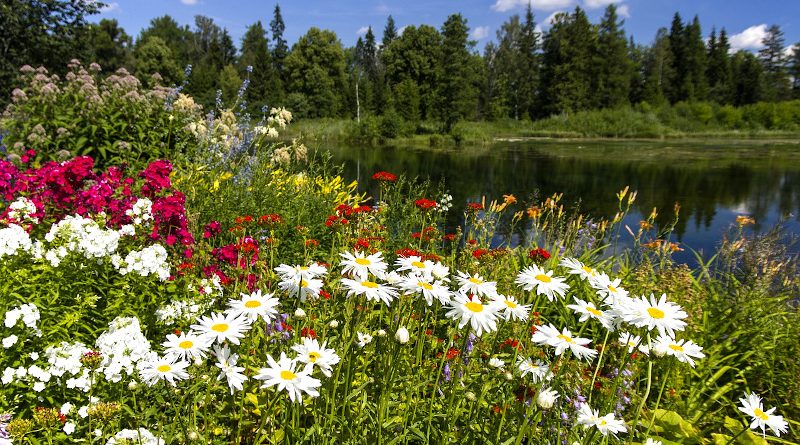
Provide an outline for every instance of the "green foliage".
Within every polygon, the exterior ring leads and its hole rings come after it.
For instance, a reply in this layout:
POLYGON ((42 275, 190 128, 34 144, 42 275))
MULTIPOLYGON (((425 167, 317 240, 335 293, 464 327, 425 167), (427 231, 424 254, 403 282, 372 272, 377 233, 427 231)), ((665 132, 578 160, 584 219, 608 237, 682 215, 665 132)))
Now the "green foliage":
POLYGON ((341 44, 336 35, 331 31, 312 28, 293 46, 291 54, 286 58, 286 72, 290 92, 304 94, 309 104, 308 114, 303 115, 298 112, 299 116, 319 117, 326 116, 338 116, 346 111, 342 109, 343 95, 345 80, 345 56, 341 44))
POLYGON ((7 133, 4 140, 10 151, 20 154, 27 148, 34 148, 40 161, 61 160, 77 155, 88 155, 94 157, 98 165, 147 162, 153 159, 170 156, 184 150, 195 140, 186 127, 189 123, 200 119, 200 109, 190 97, 180 95, 171 109, 167 110, 168 90, 155 83, 151 89, 143 87, 138 79, 122 69, 116 73, 105 77, 98 74, 99 66, 93 65, 86 69, 79 65, 72 65, 71 71, 63 80, 40 71, 27 73, 25 79, 26 85, 14 93, 13 100, 0 122, 0 128, 7 133))

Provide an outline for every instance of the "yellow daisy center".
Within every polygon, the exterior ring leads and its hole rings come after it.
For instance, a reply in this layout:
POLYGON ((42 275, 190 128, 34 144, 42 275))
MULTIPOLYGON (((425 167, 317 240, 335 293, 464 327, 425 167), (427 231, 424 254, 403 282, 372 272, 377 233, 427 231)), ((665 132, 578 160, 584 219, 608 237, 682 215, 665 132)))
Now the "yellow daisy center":
POLYGON ((609 291, 613 293, 616 293, 618 291, 617 288, 611 285, 609 285, 608 288, 609 291))
POLYGON ((759 408, 755 408, 754 411, 754 416, 764 421, 768 421, 769 417, 764 411, 759 408))
POLYGON ((377 283, 369 281, 365 281, 361 283, 362 285, 363 286, 368 288, 375 289, 379 287, 379 286, 377 283))
POLYGON ((471 302, 465 303, 465 307, 472 312, 477 313, 479 313, 483 311, 483 305, 480 303, 469 301, 471 302))
POLYGON ((371 262, 369 259, 363 258, 357 258, 356 260, 355 258, 355 263, 362 266, 367 266, 371 264, 371 262))
POLYGON ((315 363, 321 356, 322 355, 318 352, 314 351, 309 353, 309 361, 313 363, 315 363))
POLYGON ((280 377, 285 380, 293 380, 297 378, 296 374, 288 370, 282 370, 280 373, 280 377))
POLYGON ((512 309, 518 308, 516 307, 518 306, 515 302, 508 300, 503 301, 505 302, 506 306, 512 309))
POLYGON ((534 278, 539 281, 545 283, 549 283, 553 280, 552 279, 550 276, 543 274, 539 274, 534 277, 534 278))
POLYGON ((299 287, 304 288, 308 287, 308 283, 309 284, 306 280, 301 280, 299 286, 299 287))
POLYGON ((162 364, 156 368, 157 370, 158 371, 162 373, 166 373, 170 371, 172 369, 170 365, 164 364, 162 364))
POLYGON ((189 340, 184 340, 178 344, 179 347, 183 349, 189 349, 193 347, 193 342, 189 340))
POLYGON ((561 334, 560 334, 556 337, 568 343, 573 343, 573 339, 571 337, 561 334))
POLYGON ((655 319, 663 319, 665 316, 665 312, 655 307, 651 307, 647 309, 649 316, 655 319))
POLYGON ((411 264, 412 266, 418 268, 423 269, 425 268, 425 264, 423 262, 417 261, 413 261, 411 264))
POLYGON ((599 424, 601 425, 599 426, 605 426, 607 425, 607 421, 605 420, 601 420, 599 424))
POLYGON ((226 323, 219 323, 211 326, 211 330, 222 333, 227 331, 229 329, 229 325, 226 323))
POLYGON ((678 352, 683 352, 684 350, 685 349, 681 346, 677 344, 670 344, 669 347, 671 349, 678 352))
POLYGON ((468 282, 469 281, 474 284, 478 285, 483 284, 483 280, 476 278, 469 278, 468 282))
POLYGON ((310 269, 308 266, 300 266, 299 269, 301 271, 306 271, 310 269))
POLYGON ((588 274, 593 275, 595 270, 589 267, 584 265, 582 268, 582 270, 588 274))
POLYGON ((260 301, 256 300, 249 300, 243 305, 247 308, 249 308, 251 309, 260 307, 262 305, 260 301))
POLYGON ((432 290, 433 288, 433 286, 431 284, 423 282, 418 282, 418 285, 424 289, 427 290, 432 290))
POLYGON ((587 305, 586 309, 588 312, 597 317, 601 317, 603 314, 601 311, 591 307, 589 307, 587 305))

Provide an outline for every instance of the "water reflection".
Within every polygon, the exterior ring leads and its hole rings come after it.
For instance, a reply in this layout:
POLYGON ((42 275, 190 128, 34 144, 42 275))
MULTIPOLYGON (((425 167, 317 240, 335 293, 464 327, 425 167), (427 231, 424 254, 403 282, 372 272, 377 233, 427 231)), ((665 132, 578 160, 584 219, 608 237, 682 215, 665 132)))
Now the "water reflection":
MULTIPOLYGON (((595 216, 612 217, 617 209, 616 193, 627 185, 639 192, 633 215, 625 221, 633 227, 655 207, 659 209, 658 224, 662 226, 672 223, 674 204, 680 204, 679 219, 674 231, 677 239, 695 249, 711 250, 739 214, 749 214, 757 220, 756 231, 766 230, 786 217, 789 231, 800 234, 800 144, 788 142, 731 143, 663 142, 593 142, 524 141, 499 143, 487 148, 459 150, 433 150, 408 147, 329 147, 335 161, 344 163, 346 177, 356 179, 372 193, 376 193, 376 184, 368 179, 375 171, 384 170, 444 182, 457 204, 482 199, 502 199, 503 194, 514 194, 524 203, 537 195, 544 196, 563 191, 564 200, 595 216)), ((458 224, 458 215, 452 215, 452 224, 458 224)))

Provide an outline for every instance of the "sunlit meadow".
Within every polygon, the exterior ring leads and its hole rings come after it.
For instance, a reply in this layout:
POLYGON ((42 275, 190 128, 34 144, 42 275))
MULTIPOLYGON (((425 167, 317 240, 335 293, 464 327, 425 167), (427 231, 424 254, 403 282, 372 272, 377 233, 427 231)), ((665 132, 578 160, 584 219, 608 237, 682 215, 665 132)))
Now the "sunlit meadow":
POLYGON ((29 68, 29 85, 15 92, 2 121, 8 153, 0 163, 0 309, 3 313, 0 402, 0 443, 63 443, 114 444, 226 443, 403 444, 411 443, 550 444, 633 443, 751 444, 790 443, 797 434, 798 363, 797 264, 779 233, 755 238, 744 235, 750 219, 742 217, 713 257, 699 257, 695 270, 671 261, 672 252, 688 247, 671 242, 669 228, 654 228, 657 210, 635 228, 621 224, 637 197, 628 187, 619 192, 616 217, 596 220, 565 204, 570 197, 556 195, 533 201, 509 195, 487 202, 457 203, 440 187, 393 172, 374 172, 377 196, 366 196, 324 158, 313 158, 301 140, 282 142, 279 135, 293 119, 288 109, 265 109, 262 116, 248 116, 239 103, 205 113, 178 89, 146 89, 126 72, 105 79, 75 63, 65 80, 29 68), (92 145, 75 135, 88 120, 107 127, 105 144, 92 145), (150 125, 134 133, 109 116, 121 106, 150 125), (463 225, 453 230, 444 223, 449 211, 463 214, 463 225))

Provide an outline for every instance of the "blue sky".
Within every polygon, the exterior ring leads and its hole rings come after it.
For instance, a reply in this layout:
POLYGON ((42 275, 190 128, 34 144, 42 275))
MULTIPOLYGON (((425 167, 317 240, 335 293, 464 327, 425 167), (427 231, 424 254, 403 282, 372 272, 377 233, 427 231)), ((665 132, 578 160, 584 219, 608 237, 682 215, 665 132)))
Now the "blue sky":
MULTIPOLYGON (((524 5, 531 1, 538 22, 546 29, 548 17, 556 12, 569 10, 578 4, 587 9, 592 20, 596 22, 606 4, 616 3, 626 20, 625 29, 637 42, 650 43, 659 27, 668 26, 674 12, 679 11, 685 20, 699 14, 704 33, 708 34, 713 26, 726 28, 735 46, 746 49, 757 49, 768 25, 777 24, 785 31, 787 45, 800 42, 800 0, 641 0, 387 0, 367 1, 345 0, 285 0, 280 3, 286 25, 285 37, 291 44, 312 26, 334 30, 344 45, 351 46, 370 24, 380 38, 387 16, 391 14, 399 27, 407 25, 429 24, 439 28, 450 13, 461 12, 466 18, 480 49, 494 37, 498 27, 512 14, 524 12, 524 5)), ((105 0, 109 5, 95 18, 116 18, 129 34, 136 35, 153 17, 169 14, 182 24, 193 24, 194 15, 200 14, 212 17, 219 25, 227 28, 238 44, 247 26, 260 19, 266 26, 271 19, 276 0, 105 0)))

